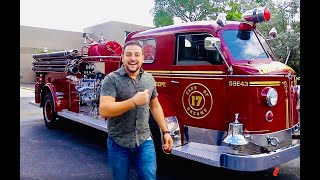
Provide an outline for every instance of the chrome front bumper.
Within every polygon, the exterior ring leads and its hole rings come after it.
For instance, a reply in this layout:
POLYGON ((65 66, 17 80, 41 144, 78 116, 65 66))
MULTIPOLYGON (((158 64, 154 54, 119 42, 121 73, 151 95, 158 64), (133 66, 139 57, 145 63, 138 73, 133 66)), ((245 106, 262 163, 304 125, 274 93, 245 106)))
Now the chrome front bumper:
POLYGON ((276 137, 281 141, 279 142, 290 140, 292 145, 288 145, 282 144, 278 146, 278 149, 272 150, 267 153, 263 153, 247 155, 244 153, 239 153, 238 150, 234 149, 227 145, 218 145, 217 141, 221 136, 220 140, 224 135, 218 135, 217 131, 213 130, 194 127, 188 127, 188 136, 190 141, 183 145, 179 146, 174 146, 172 149, 171 154, 195 161, 212 166, 224 168, 232 170, 253 172, 266 170, 300 157, 300 139, 291 139, 292 135, 296 135, 300 134, 300 124, 298 123, 293 127, 282 131, 259 135, 255 135, 249 139, 257 144, 264 146, 268 146, 267 137, 276 137))
POLYGON ((259 171, 266 170, 300 157, 300 144, 291 145, 291 146, 278 149, 268 153, 259 154, 251 155, 244 155, 234 154, 234 152, 230 147, 226 146, 219 146, 211 145, 200 143, 191 142, 180 147, 174 147, 171 152, 171 154, 202 163, 212 166, 225 168, 228 169, 240 171, 259 171))
POLYGON ((296 158, 300 157, 300 144, 297 144, 286 147, 267 153, 255 155, 246 155, 242 156, 231 154, 223 153, 220 158, 220 166, 228 169, 240 171, 257 171, 266 170, 270 168, 274 167, 287 162, 296 158))

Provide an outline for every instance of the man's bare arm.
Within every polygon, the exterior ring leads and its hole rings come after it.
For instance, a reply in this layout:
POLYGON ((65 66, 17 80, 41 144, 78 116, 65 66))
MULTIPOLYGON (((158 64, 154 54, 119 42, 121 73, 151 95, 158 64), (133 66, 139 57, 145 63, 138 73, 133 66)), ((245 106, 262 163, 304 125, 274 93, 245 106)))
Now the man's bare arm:
POLYGON ((135 103, 133 99, 133 98, 128 99, 124 101, 119 102, 115 102, 115 98, 111 96, 100 96, 100 100, 99 109, 100 115, 102 118, 106 118, 115 117, 120 115, 136 107, 135 103))
MULTIPOLYGON (((153 99, 151 99, 150 104, 150 109, 153 116, 153 117, 157 123, 161 130, 162 131, 168 131, 168 129, 164 119, 164 115, 163 110, 159 102, 157 97, 153 99)), ((169 133, 165 133, 163 136, 164 142, 163 148, 165 152, 170 152, 172 148, 173 142, 171 135, 169 133)))
POLYGON ((168 131, 168 129, 164 120, 164 115, 163 110, 159 102, 157 97, 155 98, 150 100, 150 109, 153 116, 153 117, 162 131, 168 131))
POLYGON ((100 96, 100 103, 99 108, 100 114, 102 118, 106 118, 115 117, 120 115, 138 106, 146 104, 149 100, 149 93, 148 89, 146 89, 142 92, 137 92, 132 98, 119 102, 115 102, 115 98, 111 96, 100 96))

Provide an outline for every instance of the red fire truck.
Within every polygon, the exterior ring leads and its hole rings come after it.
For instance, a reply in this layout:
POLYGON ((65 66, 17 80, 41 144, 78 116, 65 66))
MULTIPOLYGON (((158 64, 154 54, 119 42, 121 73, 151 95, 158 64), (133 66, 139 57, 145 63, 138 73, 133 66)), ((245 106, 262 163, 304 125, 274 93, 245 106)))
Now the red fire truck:
MULTIPOLYGON (((143 65, 143 69, 155 77, 159 100, 163 108, 167 125, 174 140, 173 149, 169 152, 162 151, 162 134, 151 116, 150 125, 156 147, 157 153, 170 154, 213 166, 232 170, 253 172, 269 169, 299 157, 300 151, 299 94, 296 75, 294 70, 281 62, 275 56, 268 43, 269 39, 263 36, 256 27, 257 23, 270 20, 270 11, 265 6, 248 11, 243 14, 243 22, 226 21, 225 16, 221 15, 214 21, 199 21, 133 32, 128 35, 125 41, 136 40, 142 44, 145 57, 143 65)), ((115 41, 104 42, 103 37, 97 42, 92 40, 88 34, 84 34, 85 44, 81 50, 72 50, 35 54, 32 68, 37 74, 35 88, 35 100, 33 104, 43 108, 43 115, 45 124, 50 130, 55 127, 60 118, 66 118, 98 129, 107 132, 107 121, 99 116, 99 100, 100 88, 105 75, 115 70, 121 66, 121 46, 115 41), (104 65, 97 71, 97 63, 104 65)), ((274 30, 269 32, 273 38, 277 35, 274 30)))

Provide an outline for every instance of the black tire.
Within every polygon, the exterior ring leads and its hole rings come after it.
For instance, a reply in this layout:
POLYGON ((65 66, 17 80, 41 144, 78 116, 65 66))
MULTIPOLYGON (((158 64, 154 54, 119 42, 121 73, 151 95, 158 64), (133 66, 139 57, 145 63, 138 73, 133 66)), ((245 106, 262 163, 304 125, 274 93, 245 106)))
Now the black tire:
POLYGON ((49 92, 44 96, 43 105, 43 116, 45 124, 48 129, 55 129, 57 128, 57 124, 58 116, 54 109, 54 103, 53 98, 50 92, 49 92))

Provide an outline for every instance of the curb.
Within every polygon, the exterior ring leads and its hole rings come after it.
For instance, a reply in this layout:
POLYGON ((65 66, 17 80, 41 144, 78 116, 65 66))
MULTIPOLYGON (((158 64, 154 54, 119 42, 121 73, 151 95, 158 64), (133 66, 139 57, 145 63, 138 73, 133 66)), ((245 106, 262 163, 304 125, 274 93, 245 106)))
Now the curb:
POLYGON ((20 85, 20 88, 28 90, 33 90, 34 92, 34 88, 22 87, 20 85))

